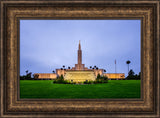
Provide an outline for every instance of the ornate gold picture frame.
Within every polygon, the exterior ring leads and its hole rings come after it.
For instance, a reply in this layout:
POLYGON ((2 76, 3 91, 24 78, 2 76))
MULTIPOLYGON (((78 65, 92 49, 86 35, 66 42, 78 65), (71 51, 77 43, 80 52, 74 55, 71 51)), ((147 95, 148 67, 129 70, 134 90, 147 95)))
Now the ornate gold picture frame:
POLYGON ((160 69, 159 56, 160 52, 159 47, 160 47, 159 32, 159 8, 160 2, 157 0, 129 0, 131 1, 125 0, 123 1, 119 0, 111 1, 107 0, 103 1, 96 1, 92 0, 82 1, 73 1, 61 0, 57 1, 47 0, 46 1, 40 0, 34 0, 30 1, 26 0, 22 1, 23 0, 1 0, 0 4, 1 6, 1 30, 0 51, 1 59, 0 57, 1 66, 0 71, 1 69, 1 98, 1 108, 0 117, 69 117, 138 117, 159 117, 160 110, 159 107, 159 83, 160 85, 159 76, 160 69), (20 55, 19 52, 20 48, 19 43, 19 33, 20 19, 140 19, 141 21, 141 75, 142 79, 141 90, 141 99, 19 99, 19 75, 20 65, 19 59, 20 55))

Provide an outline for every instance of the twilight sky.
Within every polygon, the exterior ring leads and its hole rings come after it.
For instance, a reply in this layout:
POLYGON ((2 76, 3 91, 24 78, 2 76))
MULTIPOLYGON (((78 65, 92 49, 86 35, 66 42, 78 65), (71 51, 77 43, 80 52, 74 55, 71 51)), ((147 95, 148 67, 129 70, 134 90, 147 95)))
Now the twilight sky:
POLYGON ((136 73, 140 73, 140 36, 141 30, 140 26, 141 26, 140 20, 21 20, 20 23, 20 75, 24 75, 26 70, 33 73, 50 73, 57 68, 61 68, 63 65, 73 67, 77 62, 77 53, 79 40, 81 41, 82 55, 82 63, 87 67, 96 65, 100 68, 106 69, 107 73, 115 73, 115 59, 116 61, 117 73, 125 73, 125 77, 128 72, 128 67, 126 63, 127 59, 131 61, 130 65, 130 69, 132 69, 136 73))

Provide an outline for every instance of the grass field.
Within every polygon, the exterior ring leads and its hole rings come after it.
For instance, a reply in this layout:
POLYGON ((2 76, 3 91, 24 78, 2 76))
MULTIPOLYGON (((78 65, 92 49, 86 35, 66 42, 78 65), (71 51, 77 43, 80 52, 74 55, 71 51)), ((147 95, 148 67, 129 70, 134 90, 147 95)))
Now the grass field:
POLYGON ((140 80, 109 80, 108 83, 100 84, 82 85, 64 84, 52 84, 53 80, 20 80, 20 98, 69 98, 67 99, 72 98, 70 99, 77 98, 120 98, 140 98, 140 80))

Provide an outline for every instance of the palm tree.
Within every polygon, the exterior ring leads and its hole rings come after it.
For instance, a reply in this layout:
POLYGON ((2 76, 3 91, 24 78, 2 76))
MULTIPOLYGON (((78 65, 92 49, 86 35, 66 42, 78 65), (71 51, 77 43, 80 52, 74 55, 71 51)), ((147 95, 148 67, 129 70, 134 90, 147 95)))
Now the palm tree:
POLYGON ((54 69, 52 72, 55 73, 54 69))
POLYGON ((96 71, 97 70, 100 68, 96 67, 96 71))
POLYGON ((104 71, 105 72, 106 72, 105 68, 104 71))
POLYGON ((132 61, 128 60, 127 59, 126 64, 128 64, 128 74, 129 72, 129 65, 131 62, 132 61))
POLYGON ((67 68, 70 69, 70 67, 67 68))
POLYGON ((63 65, 63 68, 65 68, 65 65, 63 65))
POLYGON ((92 69, 92 66, 90 66, 90 69, 92 69))

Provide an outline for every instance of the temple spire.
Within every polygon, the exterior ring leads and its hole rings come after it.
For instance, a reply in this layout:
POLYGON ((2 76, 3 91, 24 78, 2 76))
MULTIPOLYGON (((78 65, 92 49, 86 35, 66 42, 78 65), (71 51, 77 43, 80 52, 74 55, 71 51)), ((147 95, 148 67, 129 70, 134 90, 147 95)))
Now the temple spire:
POLYGON ((79 45, 78 49, 81 50, 81 46, 80 41, 79 39, 79 45))
POLYGON ((82 53, 80 41, 79 39, 78 53, 78 64, 81 65, 82 63, 82 53))
POLYGON ((76 64, 75 65, 75 70, 84 70, 85 69, 85 65, 83 64, 82 63, 82 53, 80 41, 79 39, 78 49, 77 53, 78 51, 77 55, 78 53, 77 58, 78 63, 76 64))

